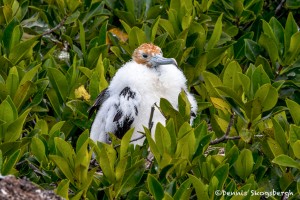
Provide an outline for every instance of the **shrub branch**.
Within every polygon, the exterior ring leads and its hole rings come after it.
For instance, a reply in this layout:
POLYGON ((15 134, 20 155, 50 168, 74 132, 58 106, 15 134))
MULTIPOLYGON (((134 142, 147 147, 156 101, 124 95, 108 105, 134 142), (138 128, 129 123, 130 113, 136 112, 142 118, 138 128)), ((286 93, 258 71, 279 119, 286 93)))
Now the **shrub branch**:
POLYGON ((68 17, 67 15, 65 16, 64 17, 58 25, 57 25, 53 28, 43 33, 42 36, 44 36, 50 34, 58 29, 63 26, 65 22, 68 17))
POLYGON ((233 126, 235 117, 233 116, 235 116, 234 113, 233 113, 230 118, 229 125, 228 123, 227 129, 225 133, 222 137, 216 139, 210 142, 210 145, 213 145, 221 143, 228 140, 236 140, 240 139, 240 136, 229 136, 230 131, 232 126, 233 126))

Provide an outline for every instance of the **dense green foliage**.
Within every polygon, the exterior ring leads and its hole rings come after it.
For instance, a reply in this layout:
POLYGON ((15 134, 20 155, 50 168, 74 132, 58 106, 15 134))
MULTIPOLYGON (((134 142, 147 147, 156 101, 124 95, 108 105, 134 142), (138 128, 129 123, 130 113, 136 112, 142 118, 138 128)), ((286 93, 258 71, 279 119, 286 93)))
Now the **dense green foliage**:
MULTIPOLYGON (((249 191, 262 192, 291 192, 290 199, 298 199, 300 194, 300 34, 298 25, 300 2, 292 0, 281 1, 257 0, 121 0, 2 0, 0 5, 0 171, 2 175, 13 174, 19 177, 26 177, 44 188, 53 189, 63 197, 73 199, 163 199, 260 199, 261 195, 254 195, 249 191), (100 91, 106 88, 111 78, 122 64, 129 60, 134 49, 143 42, 151 42, 161 47, 165 57, 174 57, 187 77, 190 90, 195 94, 199 107, 197 118, 192 128, 189 124, 189 103, 184 93, 178 96, 179 105, 178 112, 163 98, 158 106, 168 119, 165 127, 159 123, 156 128, 155 138, 151 138, 149 130, 145 128, 145 146, 135 148, 130 144, 131 130, 120 140, 114 138, 112 144, 96 144, 88 138, 91 122, 88 118, 87 110, 100 91), (217 191, 239 192, 243 195, 224 194, 218 196, 217 191), (153 158, 148 153, 149 148, 153 158)), ((281 199, 282 195, 276 195, 269 198, 281 199)))

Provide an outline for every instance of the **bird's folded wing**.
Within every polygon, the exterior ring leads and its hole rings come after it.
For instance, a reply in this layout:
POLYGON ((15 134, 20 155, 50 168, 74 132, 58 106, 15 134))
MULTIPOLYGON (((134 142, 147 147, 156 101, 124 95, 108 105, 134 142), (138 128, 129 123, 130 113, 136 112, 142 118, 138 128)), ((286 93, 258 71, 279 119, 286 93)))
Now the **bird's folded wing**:
POLYGON ((88 113, 88 119, 90 119, 94 113, 95 111, 99 110, 99 109, 105 100, 106 101, 109 97, 110 95, 108 91, 108 88, 107 88, 103 90, 97 97, 93 105, 89 108, 88 113))
POLYGON ((140 94, 135 90, 129 87, 124 87, 120 92, 114 93, 114 91, 110 91, 108 90, 102 94, 100 94, 96 101, 94 105, 90 110, 91 116, 95 110, 99 109, 97 114, 94 120, 91 130, 91 137, 96 140, 104 142, 108 142, 107 139, 107 133, 111 132, 111 133, 115 134, 118 138, 122 138, 125 133, 130 129, 133 122, 138 115, 141 98, 140 94), (104 139, 98 139, 102 137, 104 139))

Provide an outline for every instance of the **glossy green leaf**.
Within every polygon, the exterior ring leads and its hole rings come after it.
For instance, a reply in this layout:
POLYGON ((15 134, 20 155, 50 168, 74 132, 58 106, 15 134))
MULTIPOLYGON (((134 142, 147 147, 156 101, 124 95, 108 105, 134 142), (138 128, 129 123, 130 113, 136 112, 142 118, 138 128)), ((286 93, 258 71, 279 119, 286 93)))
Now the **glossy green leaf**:
POLYGON ((285 50, 288 50, 290 46, 290 42, 292 35, 293 35, 298 32, 298 26, 293 16, 292 12, 291 11, 288 15, 285 26, 285 50))
POLYGON ((300 127, 295 125, 296 124, 291 124, 290 127, 289 137, 289 141, 291 144, 292 146, 296 141, 300 140, 300 127))
POLYGON ((144 32, 140 29, 136 27, 133 27, 130 32, 128 36, 129 38, 129 45, 131 48, 135 48, 144 43, 147 41, 146 38, 146 36, 144 32))
POLYGON ((175 32, 173 27, 171 23, 169 23, 171 22, 165 19, 160 19, 159 21, 159 25, 169 34, 170 38, 171 36, 174 40, 175 36, 175 32))
POLYGON ((242 82, 239 77, 239 73, 243 72, 240 66, 237 62, 233 61, 226 66, 226 67, 224 71, 223 78, 223 82, 224 86, 226 86, 238 92, 238 91, 242 89, 242 82))
POLYGON ((259 39, 259 44, 267 51, 273 65, 274 66, 279 56, 278 53, 278 48, 275 41, 270 38, 270 37, 263 33, 262 33, 259 39))
POLYGON ((251 174, 253 167, 254 163, 252 153, 251 151, 247 149, 243 149, 237 159, 234 165, 235 172, 236 172, 238 176, 244 180, 251 174))
POLYGON ((264 70, 262 66, 263 65, 261 65, 257 67, 254 71, 252 75, 252 77, 250 77, 251 81, 251 85, 253 94, 255 94, 258 89, 258 88, 267 83, 270 83, 270 79, 264 70))
POLYGON ((33 83, 30 81, 28 81, 21 85, 20 84, 17 90, 13 100, 18 110, 20 110, 25 103, 37 90, 37 86, 33 83))
POLYGON ((175 40, 171 42, 169 42, 163 50, 164 54, 164 57, 171 58, 176 58, 180 52, 180 49, 182 49, 184 42, 184 40, 180 39, 176 40, 175 40))
POLYGON ((144 160, 140 160, 128 169, 125 172, 124 177, 122 181, 122 184, 119 191, 120 193, 118 194, 122 195, 127 193, 136 187, 139 183, 141 179, 144 174, 145 169, 144 160))
POLYGON ((115 180, 114 165, 116 157, 116 153, 114 149, 110 146, 107 144, 102 143, 98 143, 100 150, 99 159, 100 157, 100 166, 102 170, 104 175, 107 177, 110 182, 114 182, 115 180))
POLYGON ((70 181, 67 179, 63 179, 58 185, 56 189, 55 188, 55 193, 60 196, 66 199, 68 199, 68 194, 70 181))
POLYGON ((299 44, 300 46, 300 32, 298 32, 293 35, 292 36, 290 40, 290 45, 288 50, 286 54, 285 62, 286 64, 290 64, 295 61, 295 58, 296 60, 299 56, 300 52, 299 44))
POLYGON ((262 112, 272 109, 276 104, 277 103, 278 95, 277 90, 269 84, 265 84, 258 88, 258 89, 255 94, 254 98, 258 100, 261 106, 262 112))
POLYGON ((158 123, 155 130, 155 140, 157 148, 161 155, 163 155, 166 151, 166 153, 170 153, 171 149, 171 139, 169 134, 166 128, 160 123, 158 123))
POLYGON ((300 165, 297 161, 286 155, 282 154, 283 155, 280 155, 276 157, 272 160, 272 162, 281 166, 288 167, 292 167, 300 169, 300 165))
POLYGON ((78 21, 79 27, 79 36, 81 48, 83 55, 86 55, 86 50, 85 35, 85 31, 83 25, 81 21, 78 21))
POLYGON ((188 190, 192 183, 190 179, 188 179, 182 183, 178 189, 173 197, 174 200, 180 200, 184 198, 185 196, 185 194, 188 190))
POLYGON ((74 183, 74 173, 70 167, 68 163, 65 159, 65 158, 55 155, 49 155, 49 157, 56 165, 62 172, 68 180, 72 183, 74 183))
POLYGON ((150 174, 148 174, 147 181, 148 188, 150 193, 153 195, 154 199, 158 200, 163 199, 164 195, 164 191, 162 186, 154 176, 150 174))
POLYGON ((16 45, 11 49, 11 53, 9 55, 9 59, 14 65, 21 61, 21 60, 29 58, 32 56, 33 47, 39 42, 35 41, 39 39, 39 37, 33 37, 33 38, 20 43, 16 45))
POLYGON ((217 43, 220 39, 222 32, 222 22, 223 12, 218 18, 215 25, 213 32, 207 44, 206 50, 209 50, 215 47, 217 43))
POLYGON ((49 161, 48 160, 46 156, 46 151, 44 143, 37 137, 33 137, 30 145, 31 152, 34 154, 39 162, 45 164, 49 161))
POLYGON ((297 140, 292 146, 293 151, 296 158, 299 159, 300 159, 300 140, 297 140))
POLYGON ((120 158, 123 158, 129 153, 127 152, 130 141, 131 141, 132 135, 134 131, 134 129, 130 129, 130 130, 126 132, 126 134, 122 137, 120 149, 120 158))
POLYGON ((206 184, 205 186, 204 183, 201 181, 202 180, 193 175, 189 174, 188 173, 189 179, 190 179, 192 183, 194 188, 195 188, 196 194, 198 199, 209 200, 208 191, 206 184))
POLYGON ((19 149, 16 151, 11 155, 10 156, 3 165, 3 167, 1 173, 3 175, 7 175, 12 174, 13 170, 13 169, 15 166, 17 162, 20 157, 20 153, 21 153, 20 149, 19 149))
POLYGON ((287 0, 286 2, 286 6, 290 9, 296 9, 300 7, 300 2, 298 1, 291 0, 287 0))
POLYGON ((46 93, 47 97, 48 97, 52 107, 54 109, 55 113, 57 116, 61 116, 62 112, 62 108, 60 103, 59 98, 57 95, 56 91, 53 89, 48 89, 46 93))
POLYGON ((219 97, 219 93, 216 89, 216 87, 221 86, 222 84, 222 83, 218 76, 215 75, 209 72, 205 72, 207 71, 203 72, 203 76, 207 91, 209 92, 210 96, 215 97, 219 97))
POLYGON ((33 79, 36 75, 37 77, 37 73, 40 68, 41 68, 41 64, 39 64, 37 65, 25 73, 21 80, 20 81, 20 85, 22 85, 28 81, 33 81, 33 79))
POLYGON ((287 139, 285 133, 283 129, 278 122, 274 119, 272 121, 274 129, 274 136, 276 141, 281 147, 283 151, 283 152, 287 153, 288 148, 287 139))
POLYGON ((300 114, 299 116, 300 110, 300 105, 293 101, 289 99, 286 99, 286 103, 293 120, 296 125, 300 125, 300 114))
POLYGON ((9 125, 7 128, 7 132, 5 134, 5 141, 15 141, 21 136, 23 127, 25 122, 26 118, 30 111, 30 109, 24 111, 24 113, 18 117, 15 121, 10 124, 9 125))
POLYGON ((12 98, 14 97, 19 85, 19 77, 18 72, 16 67, 12 67, 9 72, 6 82, 6 88, 8 92, 8 93, 12 98))
POLYGON ((214 176, 218 179, 219 183, 217 188, 221 190, 225 187, 224 186, 225 182, 228 177, 229 173, 229 164, 224 164, 219 166, 218 166, 213 173, 213 177, 214 176))
POLYGON ((254 41, 249 39, 245 39, 245 55, 250 61, 255 62, 256 58, 259 56, 260 52, 260 46, 254 41))
POLYGON ((64 74, 59 70, 55 68, 48 68, 48 76, 52 86, 55 90, 57 94, 64 102, 67 97, 69 84, 64 74))
POLYGON ((54 137, 55 146, 57 150, 57 155, 61 156, 61 158, 65 159, 65 160, 70 168, 74 169, 75 164, 74 162, 75 154, 74 150, 70 144, 62 139, 63 138, 56 137, 55 139, 54 137))
POLYGON ((283 151, 280 145, 273 139, 269 137, 267 139, 267 144, 272 154, 272 158, 275 157, 279 156, 279 155, 283 154, 283 151))

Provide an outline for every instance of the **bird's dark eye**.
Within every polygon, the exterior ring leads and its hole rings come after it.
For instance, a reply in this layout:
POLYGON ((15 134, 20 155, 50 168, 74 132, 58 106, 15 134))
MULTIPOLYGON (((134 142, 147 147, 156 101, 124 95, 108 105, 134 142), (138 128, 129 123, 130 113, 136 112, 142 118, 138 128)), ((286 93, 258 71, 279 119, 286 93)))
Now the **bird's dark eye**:
POLYGON ((142 54, 143 59, 144 58, 147 58, 149 56, 146 54, 142 54))

